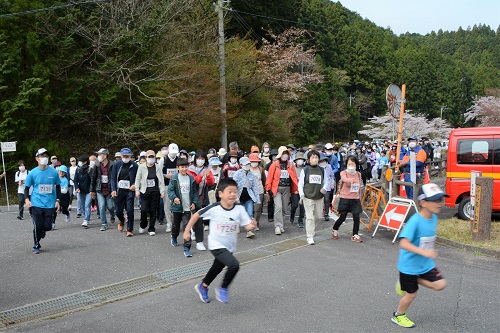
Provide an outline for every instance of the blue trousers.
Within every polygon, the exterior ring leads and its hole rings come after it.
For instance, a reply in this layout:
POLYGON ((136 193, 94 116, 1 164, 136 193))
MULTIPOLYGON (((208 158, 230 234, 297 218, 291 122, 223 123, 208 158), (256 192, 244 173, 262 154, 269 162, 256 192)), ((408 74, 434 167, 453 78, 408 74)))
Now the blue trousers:
POLYGON ((134 201, 135 195, 134 197, 135 192, 133 191, 119 189, 117 196, 115 199, 116 216, 122 224, 125 222, 125 219, 123 211, 125 209, 127 213, 127 231, 133 232, 134 220, 134 201))

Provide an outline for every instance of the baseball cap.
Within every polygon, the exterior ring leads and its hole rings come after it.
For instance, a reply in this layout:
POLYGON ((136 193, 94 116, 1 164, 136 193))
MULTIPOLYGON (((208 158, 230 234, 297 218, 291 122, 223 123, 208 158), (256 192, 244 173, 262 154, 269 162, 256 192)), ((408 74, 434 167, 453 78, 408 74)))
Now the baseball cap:
POLYGON ((59 171, 67 173, 68 170, 66 166, 65 165, 61 165, 59 168, 59 171))
POLYGON ((250 163, 250 159, 247 157, 242 157, 241 159, 240 157, 239 164, 242 165, 246 165, 250 163))
POLYGON ((47 151, 48 150, 44 148, 40 148, 37 152, 35 156, 37 157, 45 153, 48 155, 49 155, 51 154, 47 151))
POLYGON ((332 150, 333 149, 333 145, 331 143, 327 143, 325 146, 325 150, 332 150))
POLYGON ((415 135, 413 136, 408 138, 408 141, 413 140, 419 141, 417 140, 419 140, 417 136, 415 135))
POLYGON ((124 155, 131 156, 132 155, 132 151, 128 148, 122 148, 120 152, 122 154, 120 155, 124 155))
POLYGON ((109 151, 107 149, 103 148, 100 149, 100 150, 95 153, 98 154, 104 154, 109 155, 109 151))
POLYGON ((75 157, 71 157, 70 160, 70 162, 76 162, 76 158, 75 157))
POLYGON ((443 197, 449 197, 449 195, 442 191, 440 187, 437 184, 433 183, 427 183, 429 184, 425 184, 420 188, 418 196, 418 200, 432 201, 436 201, 442 198, 443 197))
POLYGON ((50 160, 58 159, 57 158, 57 156, 53 155, 55 156, 51 156, 50 160))
POLYGON ((171 143, 168 147, 168 152, 171 154, 177 154, 179 153, 179 149, 177 144, 173 143, 171 143))
POLYGON ((122 156, 121 152, 116 152, 115 155, 115 157, 121 157, 122 156))
POLYGON ((141 151, 139 156, 142 157, 146 157, 147 155, 146 151, 141 151))

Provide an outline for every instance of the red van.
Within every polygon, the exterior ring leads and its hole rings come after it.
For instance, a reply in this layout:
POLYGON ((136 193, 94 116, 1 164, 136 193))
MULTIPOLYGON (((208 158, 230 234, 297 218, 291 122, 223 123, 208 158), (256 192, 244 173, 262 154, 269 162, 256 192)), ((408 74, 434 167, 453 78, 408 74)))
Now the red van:
POLYGON ((447 160, 447 169, 446 192, 450 197, 446 199, 446 206, 450 207, 454 207, 458 204, 458 210, 459 216, 463 219, 469 219, 471 207, 470 202, 470 170, 481 171, 483 177, 494 177, 492 208, 492 212, 500 212, 500 127, 479 127, 477 128, 460 128, 452 130, 449 137, 447 160))

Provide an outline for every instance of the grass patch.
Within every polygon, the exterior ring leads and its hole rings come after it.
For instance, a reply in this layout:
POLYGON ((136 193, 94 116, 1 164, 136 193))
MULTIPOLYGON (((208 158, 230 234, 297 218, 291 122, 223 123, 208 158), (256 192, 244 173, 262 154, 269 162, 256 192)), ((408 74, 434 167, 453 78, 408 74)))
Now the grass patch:
POLYGON ((438 221, 438 236, 461 243, 488 249, 500 251, 500 223, 496 222, 491 222, 490 240, 484 241, 472 241, 472 234, 470 228, 470 222, 455 218, 450 219, 443 219, 438 221))

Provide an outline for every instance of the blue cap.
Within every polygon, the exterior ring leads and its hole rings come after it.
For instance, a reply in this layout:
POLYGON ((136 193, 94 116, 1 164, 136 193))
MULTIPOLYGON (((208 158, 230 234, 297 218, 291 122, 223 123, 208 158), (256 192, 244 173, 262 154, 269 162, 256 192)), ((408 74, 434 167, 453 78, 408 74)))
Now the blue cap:
POLYGON ((217 165, 221 165, 222 163, 218 157, 211 157, 209 160, 209 165, 212 166, 217 165))
POLYGON ((63 172, 67 173, 68 170, 66 166, 65 165, 61 165, 58 170, 63 172))
POLYGON ((132 151, 128 148, 122 148, 120 152, 122 155, 126 155, 130 156, 132 155, 132 151))
POLYGON ((413 136, 408 138, 408 142, 410 140, 414 140, 418 141, 420 139, 415 135, 413 136))
POLYGON ((327 158, 326 154, 322 153, 320 156, 320 161, 324 160, 328 160, 328 156, 327 158))

